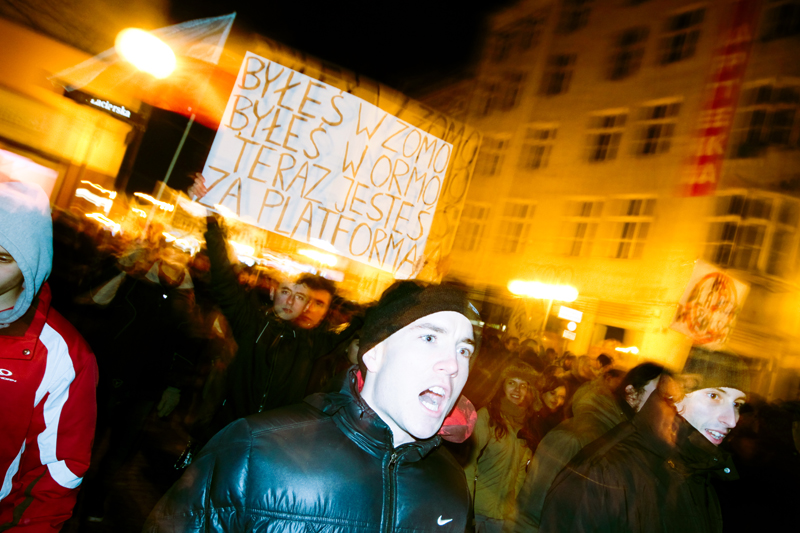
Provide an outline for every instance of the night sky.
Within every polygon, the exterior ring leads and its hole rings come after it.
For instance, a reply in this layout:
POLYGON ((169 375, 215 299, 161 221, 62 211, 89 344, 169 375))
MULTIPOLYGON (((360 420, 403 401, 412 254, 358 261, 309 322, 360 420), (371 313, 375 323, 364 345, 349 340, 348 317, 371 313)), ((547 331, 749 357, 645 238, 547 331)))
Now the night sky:
POLYGON ((413 93, 452 75, 472 63, 477 56, 485 33, 487 15, 503 7, 514 4, 514 0, 408 0, 397 2, 382 0, 344 0, 337 2, 321 2, 302 0, 272 1, 233 0, 226 2, 206 0, 173 0, 170 15, 174 22, 238 12, 234 28, 258 33, 381 82, 402 91, 413 93))
MULTIPOLYGON (((224 2, 205 0, 173 0, 170 15, 172 23, 236 12, 234 32, 255 32, 383 83, 413 97, 456 76, 476 61, 486 34, 487 18, 493 11, 512 4, 515 0, 489 0, 482 2, 471 0, 409 0, 393 4, 383 0, 347 0, 336 3, 295 0, 285 2, 238 0, 224 2)), ((152 192, 156 179, 162 179, 186 125, 187 117, 156 109, 149 121, 139 153, 148 156, 137 158, 124 187, 129 194, 135 191, 152 192)), ((202 168, 216 132, 196 123, 192 128, 170 180, 170 186, 183 190, 189 187, 194 173, 202 168)))

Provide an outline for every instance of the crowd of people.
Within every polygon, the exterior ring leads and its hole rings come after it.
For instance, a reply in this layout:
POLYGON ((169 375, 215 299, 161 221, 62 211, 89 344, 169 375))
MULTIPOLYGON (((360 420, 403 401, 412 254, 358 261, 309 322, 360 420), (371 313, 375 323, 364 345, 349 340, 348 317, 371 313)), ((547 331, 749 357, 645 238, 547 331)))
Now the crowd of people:
MULTIPOLYGON (((398 281, 367 307, 342 299, 332 281, 310 274, 295 276, 244 267, 233 258, 223 222, 211 213, 206 222, 205 248, 193 256, 170 245, 154 225, 145 239, 131 240, 90 231, 63 212, 51 219, 48 198, 34 186, 9 181, 0 184, 0 381, 4 402, 16 408, 2 411, 0 531, 57 532, 71 515, 80 486, 84 522, 103 522, 112 482, 140 445, 145 424, 153 417, 168 417, 180 405, 185 448, 173 467, 176 481, 151 513, 144 531, 376 530, 522 531, 721 531, 723 520, 741 521, 740 500, 757 507, 797 494, 797 486, 769 478, 773 471, 800 477, 800 409, 795 401, 771 405, 750 394, 749 371, 741 357, 694 347, 680 373, 648 361, 629 368, 612 353, 578 356, 486 327, 460 285, 398 281), (734 455, 750 485, 732 491, 717 482, 737 479, 734 455), (758 424, 769 416, 769 431, 758 424)), ((199 197, 205 192, 200 177, 193 191, 199 197)))

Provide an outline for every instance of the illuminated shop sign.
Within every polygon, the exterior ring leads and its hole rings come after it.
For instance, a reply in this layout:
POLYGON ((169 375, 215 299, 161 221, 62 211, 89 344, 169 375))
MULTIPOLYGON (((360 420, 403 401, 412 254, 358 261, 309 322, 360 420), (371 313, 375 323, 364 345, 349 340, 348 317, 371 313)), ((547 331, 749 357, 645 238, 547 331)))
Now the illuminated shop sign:
POLYGON ((98 98, 90 98, 90 104, 105 110, 109 111, 113 114, 119 115, 127 118, 131 118, 131 112, 123 106, 117 106, 106 100, 102 100, 98 98))
POLYGON ((140 114, 130 110, 123 105, 96 96, 82 91, 77 90, 67 91, 63 94, 74 101, 100 110, 124 122, 136 125, 141 125, 145 122, 140 114))

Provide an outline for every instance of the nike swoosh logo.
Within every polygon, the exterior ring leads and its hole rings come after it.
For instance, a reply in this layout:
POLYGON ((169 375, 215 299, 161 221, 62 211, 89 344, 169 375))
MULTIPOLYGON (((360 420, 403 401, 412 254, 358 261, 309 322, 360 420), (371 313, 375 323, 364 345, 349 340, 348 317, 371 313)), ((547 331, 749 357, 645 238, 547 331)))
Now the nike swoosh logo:
POLYGON ((453 520, 452 518, 448 519, 443 519, 441 515, 440 515, 437 520, 437 524, 440 526, 446 525, 447 524, 453 520))

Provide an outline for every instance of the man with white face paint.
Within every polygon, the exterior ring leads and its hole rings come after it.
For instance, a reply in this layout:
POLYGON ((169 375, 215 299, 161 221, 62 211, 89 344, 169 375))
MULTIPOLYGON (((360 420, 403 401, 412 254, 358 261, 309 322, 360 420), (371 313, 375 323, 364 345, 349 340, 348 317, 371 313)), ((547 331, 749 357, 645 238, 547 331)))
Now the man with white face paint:
POLYGON ((478 343, 472 326, 481 318, 463 292, 451 286, 428 286, 407 280, 392 285, 367 312, 360 335, 359 367, 352 367, 338 393, 310 395, 303 403, 240 419, 215 436, 156 507, 145 525, 145 532, 300 530, 383 531, 463 531, 467 523, 469 493, 463 471, 448 451, 441 447, 440 427, 458 400, 478 343))
POLYGON ((733 354, 693 348, 681 373, 675 381, 663 375, 658 385, 631 422, 621 424, 583 449, 555 479, 545 501, 539 532, 593 531, 668 532, 722 532, 722 523, 719 502, 710 481, 711 476, 728 481, 738 478, 730 456, 718 447, 738 420, 739 407, 744 403, 749 384, 748 368, 742 359, 733 354))

